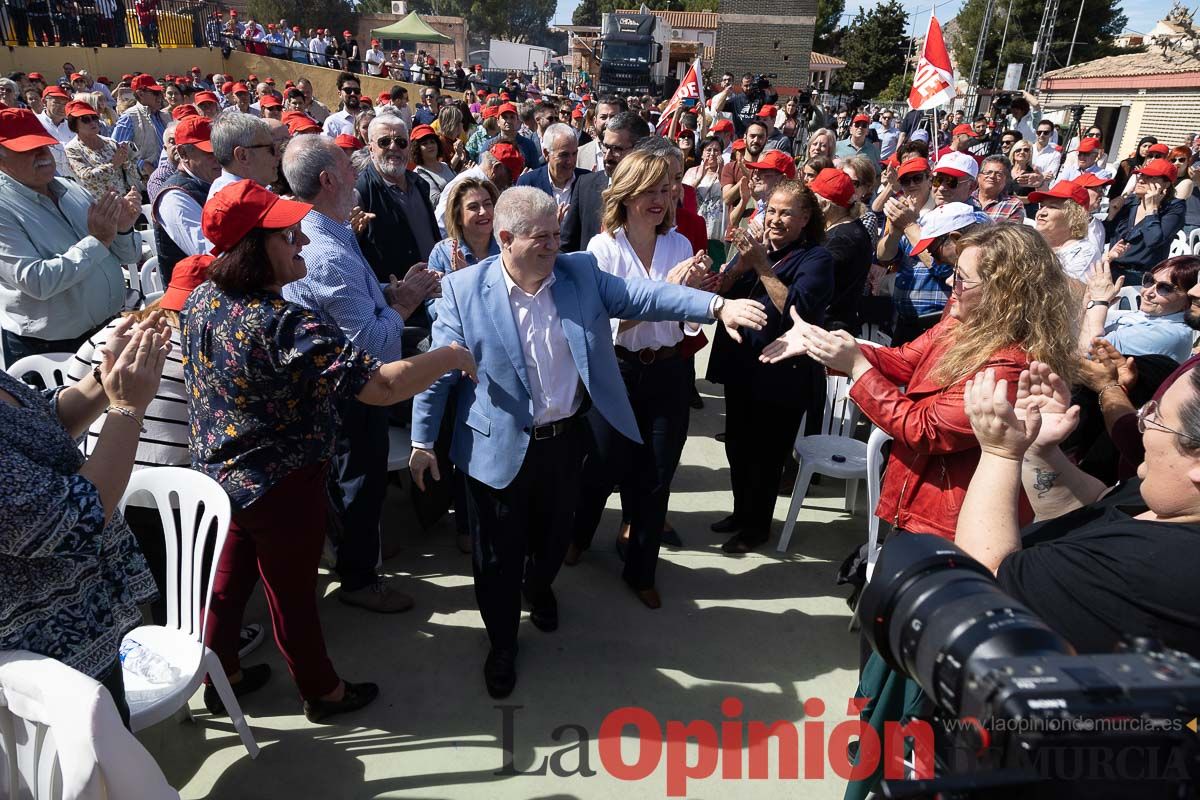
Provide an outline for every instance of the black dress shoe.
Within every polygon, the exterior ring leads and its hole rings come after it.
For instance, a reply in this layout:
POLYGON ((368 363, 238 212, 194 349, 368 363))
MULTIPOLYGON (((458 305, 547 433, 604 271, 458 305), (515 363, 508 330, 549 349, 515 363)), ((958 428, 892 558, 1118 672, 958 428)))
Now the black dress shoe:
POLYGON ((367 705, 378 697, 379 691, 378 686, 373 683, 351 683, 344 680, 344 694, 342 699, 336 701, 319 699, 304 702, 304 714, 310 722, 319 723, 333 716, 357 710, 367 705))
POLYGON ((544 632, 552 632, 558 629, 558 610, 556 598, 551 588, 547 589, 539 596, 535 598, 528 594, 524 594, 531 607, 530 618, 535 627, 544 632))
POLYGON ((581 559, 584 552, 584 548, 581 548, 573 542, 569 546, 564 558, 564 564, 567 566, 574 566, 578 564, 581 559))
POLYGON ((487 657, 484 667, 484 676, 487 689, 490 696, 497 699, 507 697, 515 687, 516 679, 515 660, 517 653, 516 646, 509 648, 492 648, 487 657))
MULTIPOLYGON (((236 683, 230 683, 235 697, 240 697, 262 688, 269 680, 271 671, 269 664, 260 664, 243 668, 242 679, 236 683)), ((207 711, 214 716, 225 715, 226 711, 223 703, 215 687, 210 684, 205 686, 203 700, 207 711)))
POLYGON ((715 533, 731 533, 740 530, 741 526, 736 517, 732 514, 714 523, 710 526, 710 530, 715 533))
POLYGON ((682 547, 683 543, 677 531, 673 528, 668 527, 663 530, 660 536, 660 544, 676 547, 682 547))

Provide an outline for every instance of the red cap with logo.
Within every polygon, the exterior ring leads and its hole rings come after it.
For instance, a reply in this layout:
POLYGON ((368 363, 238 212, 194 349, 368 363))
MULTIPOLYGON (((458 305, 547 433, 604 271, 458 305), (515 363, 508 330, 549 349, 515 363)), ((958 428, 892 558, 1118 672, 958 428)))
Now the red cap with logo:
POLYGON ((142 73, 132 79, 131 88, 135 91, 146 90, 159 92, 163 92, 163 87, 159 85, 152 75, 142 73))
POLYGON ((183 258, 174 265, 170 281, 159 303, 160 308, 178 312, 182 310, 191 292, 206 280, 208 267, 215 259, 213 255, 204 254, 183 258))
POLYGON ((761 153, 760 161, 745 163, 746 168, 759 169, 765 169, 777 171, 790 179, 796 176, 795 162, 791 156, 780 150, 769 150, 761 153))
POLYGON ((177 146, 187 144, 194 145, 199 149, 208 153, 213 153, 211 141, 211 120, 200 115, 196 114, 183 118, 177 125, 175 131, 175 141, 177 146))
POLYGON ((287 228, 301 221, 312 208, 310 204, 284 199, 249 179, 244 179, 225 187, 212 196, 204 206, 202 218, 202 229, 205 236, 213 245, 212 253, 219 255, 229 250, 243 240, 248 233, 257 228, 276 229, 287 228))
POLYGON ((843 208, 848 208, 851 204, 853 199, 854 187, 853 183, 847 174, 841 170, 833 168, 825 168, 809 183, 809 187, 814 193, 843 208))
POLYGON ((1086 189, 1072 181, 1064 181, 1059 182, 1046 191, 1036 191, 1029 194, 1029 202, 1039 203, 1048 198, 1066 199, 1073 201, 1086 209, 1090 201, 1086 189))
POLYGON ((15 152, 26 152, 44 146, 53 146, 59 144, 57 139, 49 135, 36 116, 30 110, 15 108, 0 109, 0 145, 15 152))
POLYGON ((523 171, 525 164, 524 159, 518 147, 508 142, 497 142, 490 148, 489 152, 508 168, 511 177, 514 181, 523 171))
POLYGON ((499 112, 499 106, 484 106, 481 112, 482 119, 489 119, 498 116, 499 112))
POLYGON ((1165 143, 1154 143, 1147 150, 1147 152, 1163 156, 1169 155, 1170 149, 1165 143))
POLYGON ((193 104, 182 104, 171 110, 171 115, 174 120, 178 121, 190 116, 194 116, 199 115, 199 112, 193 104))

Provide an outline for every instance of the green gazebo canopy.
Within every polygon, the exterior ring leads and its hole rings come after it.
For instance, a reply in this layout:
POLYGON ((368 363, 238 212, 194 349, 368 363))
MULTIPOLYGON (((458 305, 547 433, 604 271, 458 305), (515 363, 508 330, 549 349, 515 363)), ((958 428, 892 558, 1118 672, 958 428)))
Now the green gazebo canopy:
POLYGON ((416 12, 411 12, 404 18, 384 27, 372 30, 372 35, 381 39, 392 39, 411 42, 436 43, 448 44, 453 42, 452 38, 435 30, 420 18, 416 12))

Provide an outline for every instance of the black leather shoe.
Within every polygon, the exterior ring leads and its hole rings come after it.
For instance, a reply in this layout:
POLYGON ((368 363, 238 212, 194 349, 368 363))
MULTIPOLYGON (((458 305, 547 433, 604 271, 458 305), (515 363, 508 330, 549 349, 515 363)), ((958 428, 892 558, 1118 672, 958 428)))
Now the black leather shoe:
POLYGON ((664 545, 675 547, 682 547, 683 543, 678 533, 673 527, 665 527, 660 536, 660 543, 664 545))
POLYGON ((535 627, 544 632, 552 632, 558 629, 558 610, 556 598, 551 588, 547 590, 535 599, 528 594, 524 594, 531 607, 530 618, 535 627))
MULTIPOLYGON (((259 664, 242 669, 242 679, 236 683, 230 683, 235 697, 240 697, 262 688, 269 680, 271 671, 269 664, 259 664)), ((210 684, 205 686, 203 699, 206 710, 214 716, 225 715, 226 711, 223 703, 215 687, 210 684)))
POLYGON ((710 526, 710 530, 715 533, 732 533, 740 530, 741 526, 735 516, 732 514, 714 523, 710 526))
POLYGON ((378 685, 371 683, 353 683, 344 680, 344 694, 342 699, 337 701, 317 700, 305 701, 303 706, 305 716, 310 722, 319 723, 333 716, 358 710, 367 705, 377 698, 379 693, 378 685))
POLYGON ((516 681, 515 659, 517 654, 516 646, 509 648, 492 648, 487 657, 484 667, 484 674, 485 682, 489 695, 493 698, 500 699, 509 696, 515 687, 516 681))

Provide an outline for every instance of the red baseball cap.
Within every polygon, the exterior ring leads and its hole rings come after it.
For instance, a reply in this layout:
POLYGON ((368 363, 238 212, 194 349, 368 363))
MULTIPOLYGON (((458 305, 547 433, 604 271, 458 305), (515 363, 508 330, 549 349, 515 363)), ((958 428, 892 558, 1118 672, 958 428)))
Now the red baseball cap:
POLYGON ((152 75, 142 73, 136 76, 132 79, 131 88, 135 91, 146 90, 159 92, 163 92, 163 87, 159 85, 152 75))
POLYGON ((231 90, 234 94, 243 93, 243 92, 249 94, 250 90, 248 86, 245 83, 237 82, 232 85, 231 90))
POLYGON ((515 115, 518 113, 516 106, 511 103, 503 103, 498 108, 498 114, 502 115, 506 113, 511 113, 515 115))
POLYGON ((212 196, 204 206, 202 218, 202 229, 205 236, 213 245, 213 254, 220 255, 239 243, 255 228, 280 229, 287 228, 301 221, 312 208, 310 204, 284 199, 249 179, 244 179, 225 187, 212 196))
POLYGON ((176 145, 190 144, 207 153, 213 153, 211 141, 211 122, 208 118, 196 114, 179 120, 175 130, 175 139, 176 145))
POLYGON ((73 100, 66 105, 65 112, 67 116, 78 117, 93 115, 97 115, 97 111, 87 102, 79 100, 73 100))
POLYGON ((74 81, 83 79, 84 77, 80 72, 74 72, 76 73, 71 73, 70 80, 73 84, 74 81))
POLYGON ((265 83, 269 85, 273 86, 276 84, 276 80, 271 76, 269 76, 265 79, 265 83))
POLYGON ((26 152, 44 146, 53 146, 59 144, 58 140, 49 135, 36 116, 30 110, 15 108, 0 109, 0 145, 16 152, 26 152))
POLYGON ((343 36, 352 36, 352 32, 348 30, 344 30, 343 32, 343 36))
POLYGON ((289 132, 292 136, 312 132, 321 133, 321 126, 312 118, 300 111, 286 111, 281 117, 281 121, 288 125, 289 132))
POLYGON ((211 103, 218 104, 219 101, 216 95, 211 92, 205 91, 197 93, 194 98, 194 103, 198 105, 205 103, 211 103))
POLYGON ((372 45, 376 45, 380 44, 380 40, 376 39, 372 39, 371 42, 372 45))
POLYGON ((258 82, 258 75, 251 73, 247 77, 247 81, 252 82, 258 82))
POLYGON ((728 132, 733 130, 733 123, 727 119, 722 118, 717 120, 710 126, 709 131, 715 133, 728 132))
POLYGON ((746 163, 745 167, 756 169, 766 169, 778 171, 790 179, 795 178, 796 174, 795 163, 791 156, 780 150, 769 150, 761 153, 760 161, 746 163))
POLYGON ((432 136, 438 136, 438 133, 429 125, 418 125, 412 129, 409 140, 414 142, 420 139, 432 136))
POLYGON ((221 94, 228 94, 233 90, 234 84, 232 81, 225 81, 221 87, 221 94))
POLYGON ((854 191, 853 183, 847 174, 841 170, 833 168, 825 168, 819 172, 808 186, 814 193, 843 208, 847 208, 851 205, 854 191))
POLYGON ((1085 188, 1071 181, 1060 181, 1048 190, 1031 192, 1028 197, 1030 202, 1039 203, 1048 198, 1068 199, 1073 201, 1086 209, 1089 205, 1090 200, 1085 188))
POLYGON ((182 104, 172 109, 171 114, 172 118, 177 121, 184 119, 190 116, 194 116, 199 115, 199 112, 193 104, 182 104))
POLYGON ((1083 153, 1089 153, 1101 149, 1101 143, 1099 139, 1094 137, 1088 137, 1081 140, 1078 148, 1078 152, 1083 153))
POLYGON ((929 172, 930 169, 928 159, 918 157, 910 159, 901 164, 897 169, 897 176, 900 177, 917 172, 929 172))
POLYGON ((863 123, 870 124, 871 120, 870 116, 866 114, 856 114, 852 120, 852 124, 863 123))
POLYGON ((33 80, 44 81, 44 78, 41 73, 37 72, 30 72, 27 76, 28 80, 33 80))
POLYGON ((1157 143, 1150 146, 1147 151, 1149 153, 1153 153, 1164 156, 1169 155, 1170 149, 1165 143, 1157 143))
POLYGON ((1110 178, 1102 178, 1097 174, 1089 172, 1085 172, 1074 179, 1074 183, 1085 188, 1096 188, 1112 184, 1114 181, 1110 178))
POLYGON ((348 134, 340 134, 334 138, 334 142, 338 147, 346 149, 357 150, 362 148, 366 145, 356 136, 348 134))
POLYGON ((190 293, 207 279, 208 266, 216 259, 211 255, 204 254, 183 258, 174 265, 170 281, 159 303, 159 308, 178 312, 182 310, 190 293))
POLYGON ((1170 161, 1166 159, 1156 159, 1146 162, 1140 167, 1134 170, 1135 174, 1145 175, 1152 178, 1162 178, 1174 181, 1177 177, 1177 171, 1175 165, 1170 161))
POLYGON ((381 104, 385 104, 390 102, 390 91, 384 91, 380 92, 376 99, 381 104))
POLYGON ((738 139, 733 142, 731 146, 732 150, 746 150, 746 144, 744 139, 738 139))
POLYGON ((44 99, 51 96, 59 97, 60 98, 70 100, 70 96, 62 89, 57 85, 52 85, 45 88, 42 93, 42 98, 44 99))
POLYGON ((259 101, 260 108, 270 108, 282 106, 282 102, 276 97, 270 94, 265 94, 259 101))
POLYGON ((756 116, 759 118, 770 118, 775 116, 777 112, 776 106, 769 104, 764 104, 758 112, 756 116))
POLYGON ((970 124, 963 123, 956 126, 952 131, 952 135, 963 135, 974 136, 975 134, 974 128, 970 124))
POLYGON ((490 148, 489 152, 506 166, 513 180, 520 176, 525 166, 525 161, 517 145, 505 142, 497 142, 490 148))
POLYGON ((499 112, 499 106, 484 106, 481 112, 482 119, 489 119, 498 116, 499 112))
POLYGON ((190 72, 198 74, 202 72, 201 68, 198 66, 193 66, 190 71, 190 72))

